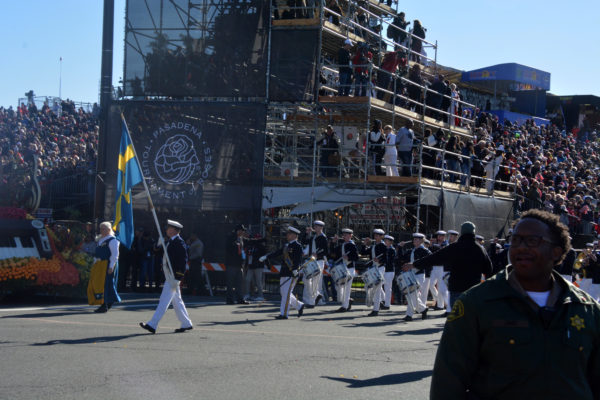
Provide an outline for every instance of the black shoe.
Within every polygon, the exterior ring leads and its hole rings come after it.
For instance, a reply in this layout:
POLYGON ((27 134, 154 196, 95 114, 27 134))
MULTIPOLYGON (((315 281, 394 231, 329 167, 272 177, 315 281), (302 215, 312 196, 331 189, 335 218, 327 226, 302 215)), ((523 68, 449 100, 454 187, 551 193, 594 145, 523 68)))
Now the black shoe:
POLYGON ((431 308, 435 311, 440 311, 445 309, 446 308, 435 306, 431 308))
POLYGON ((339 313, 347 312, 349 310, 343 307, 340 307, 340 308, 334 311, 334 312, 339 313))
POLYGON ((349 301, 349 305, 346 311, 350 311, 353 303, 355 301, 351 298, 349 301))
POLYGON ((422 320, 428 319, 427 318, 427 310, 426 310, 422 312, 421 315, 422 320))
POLYGON ((106 305, 107 304, 103 304, 95 310, 93 311, 96 313, 105 313, 109 310, 108 309, 106 305))
POLYGON ((390 308, 390 306, 380 305, 380 309, 383 310, 389 310, 390 308))
POLYGON ((321 300, 323 299, 323 295, 322 294, 318 294, 315 300, 315 305, 318 305, 321 300))
POLYGON ((369 317, 374 316, 378 316, 378 311, 372 310, 374 311, 371 311, 368 315, 369 317))
POLYGON ((447 318, 449 314, 448 312, 444 312, 442 315, 443 318, 447 318))
POLYGON ((237 304, 244 304, 246 305, 251 304, 247 301, 242 299, 240 300, 239 301, 238 299, 237 304))
POLYGON ((108 304, 107 305, 107 310, 111 309, 112 305, 112 303, 108 304))
POLYGON ((306 307, 308 309, 312 309, 316 306, 315 305, 305 304, 304 307, 306 307))
POLYGON ((299 319, 302 316, 304 311, 305 305, 302 305, 300 309, 298 311, 298 315, 297 315, 299 319))
POLYGON ((175 333, 182 333, 188 330, 192 330, 193 328, 193 326, 189 326, 191 327, 185 327, 179 328, 174 330, 175 333))
POLYGON ((141 327, 151 333, 154 334, 156 333, 156 330, 147 324, 142 322, 139 323, 140 327, 141 327))
POLYGON ((413 321, 413 318, 412 317, 407 315, 407 316, 404 317, 403 320, 408 322, 409 321, 413 321))
POLYGON ((275 319, 284 320, 284 319, 288 319, 288 317, 283 315, 279 315, 275 317, 275 319))

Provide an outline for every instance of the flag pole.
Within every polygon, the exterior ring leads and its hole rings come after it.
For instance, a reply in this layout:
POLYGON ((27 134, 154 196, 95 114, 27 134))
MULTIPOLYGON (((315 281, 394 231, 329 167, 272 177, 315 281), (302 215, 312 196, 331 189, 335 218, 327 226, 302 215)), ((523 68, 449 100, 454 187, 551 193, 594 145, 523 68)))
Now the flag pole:
POLYGON ((155 222, 159 237, 159 241, 163 249, 165 258, 167 261, 168 271, 171 276, 166 278, 174 279, 174 275, 170 260, 167 255, 167 251, 164 239, 154 206, 151 197, 141 166, 138 159, 134 144, 132 139, 125 119, 123 113, 121 113, 122 122, 125 126, 128 137, 131 144, 135 159, 142 177, 142 181, 149 205, 155 222))

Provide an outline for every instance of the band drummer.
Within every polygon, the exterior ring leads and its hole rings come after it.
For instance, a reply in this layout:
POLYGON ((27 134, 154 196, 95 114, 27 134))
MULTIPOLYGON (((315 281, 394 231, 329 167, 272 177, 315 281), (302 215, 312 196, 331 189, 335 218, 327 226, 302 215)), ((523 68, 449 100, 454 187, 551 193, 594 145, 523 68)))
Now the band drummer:
MULTIPOLYGON (((363 249, 363 254, 367 254, 372 262, 373 267, 378 268, 379 272, 383 275, 385 271, 385 267, 387 248, 383 241, 385 234, 385 230, 378 228, 373 230, 374 241, 375 243, 363 249)), ((383 281, 373 287, 371 290, 374 290, 373 303, 373 308, 369 316, 377 316, 381 306, 385 297, 382 286, 383 286, 383 281)), ((370 243, 369 239, 366 243, 370 243)))
POLYGON ((307 308, 313 308, 324 297, 321 291, 323 272, 326 259, 326 255, 328 250, 328 241, 326 236, 323 231, 325 225, 323 221, 319 220, 314 220, 312 229, 307 227, 307 236, 305 239, 304 245, 308 245, 308 255, 314 257, 317 261, 320 271, 318 275, 309 278, 303 277, 304 286, 303 291, 303 300, 307 308))
MULTIPOLYGON (((430 291, 436 302, 434 309, 436 310, 440 310, 444 309, 445 305, 449 303, 448 298, 448 290, 443 280, 444 276, 444 265, 435 265, 432 269, 430 280, 430 291), (435 290, 437 284, 437 292, 435 290)), ((447 246, 448 242, 446 239, 446 232, 440 229, 436 234, 437 243, 433 245, 431 249, 434 253, 447 246)), ((448 307, 448 312, 451 312, 448 307)))
MULTIPOLYGON (((404 321, 412 321, 414 313, 422 313, 422 319, 427 319, 427 307, 422 301, 418 291, 413 291, 407 294, 407 309, 404 321)), ((424 247, 424 240, 425 236, 421 233, 413 233, 413 247, 407 260, 410 265, 404 264, 402 270, 407 271, 411 269, 414 261, 424 257, 432 253, 424 247)), ((420 268, 414 268, 418 271, 415 273, 417 281, 420 286, 424 281, 426 268, 418 269, 420 268)))
POLYGON ((395 238, 390 235, 384 235, 384 242, 387 248, 386 255, 384 278, 384 285, 383 285, 385 297, 384 300, 384 305, 381 306, 380 309, 385 310, 389 310, 391 303, 393 281, 395 274, 394 270, 395 266, 396 252, 394 245, 395 238))
POLYGON ((298 300, 292 292, 298 280, 299 268, 302 262, 303 251, 301 245, 297 239, 300 232, 297 228, 290 226, 287 230, 286 236, 287 242, 282 248, 270 254, 260 257, 259 261, 264 262, 267 258, 283 256, 283 260, 279 274, 280 280, 280 291, 281 297, 280 310, 280 314, 274 318, 279 319, 288 319, 288 313, 290 305, 298 311, 297 317, 303 316, 304 307, 304 303, 298 300))
POLYGON ((352 239, 353 230, 345 227, 342 231, 343 242, 336 250, 336 258, 340 259, 341 258, 346 266, 350 276, 346 282, 340 285, 336 284, 336 288, 338 296, 338 301, 341 302, 341 307, 334 312, 343 312, 350 311, 353 301, 351 298, 351 291, 353 278, 355 275, 355 264, 358 260, 358 250, 356 245, 352 239))

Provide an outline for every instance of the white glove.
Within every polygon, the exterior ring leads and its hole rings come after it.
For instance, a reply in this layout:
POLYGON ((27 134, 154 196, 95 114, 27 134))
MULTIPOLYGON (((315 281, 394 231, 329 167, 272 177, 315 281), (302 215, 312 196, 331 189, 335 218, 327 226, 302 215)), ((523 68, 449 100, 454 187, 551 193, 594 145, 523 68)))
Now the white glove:
POLYGON ((179 281, 174 279, 170 279, 168 282, 171 288, 171 290, 176 291, 178 287, 180 282, 179 281))
POLYGON ((297 270, 293 270, 292 273, 294 277, 297 277, 299 274, 299 270, 295 269, 297 270))
POLYGON ((268 256, 264 255, 259 258, 259 262, 263 262, 268 258, 266 257, 268 256))

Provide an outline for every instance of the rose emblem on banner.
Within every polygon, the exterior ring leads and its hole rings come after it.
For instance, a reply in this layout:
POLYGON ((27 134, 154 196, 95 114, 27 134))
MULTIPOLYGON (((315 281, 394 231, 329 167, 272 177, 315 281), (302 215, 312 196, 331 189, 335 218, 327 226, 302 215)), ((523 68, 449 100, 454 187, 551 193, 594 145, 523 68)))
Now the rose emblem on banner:
POLYGON ((178 185, 187 182, 192 176, 200 164, 199 158, 195 149, 193 141, 188 137, 180 133, 169 138, 157 151, 154 162, 155 170, 159 178, 163 181, 168 184, 178 185))

